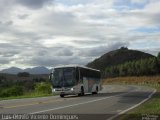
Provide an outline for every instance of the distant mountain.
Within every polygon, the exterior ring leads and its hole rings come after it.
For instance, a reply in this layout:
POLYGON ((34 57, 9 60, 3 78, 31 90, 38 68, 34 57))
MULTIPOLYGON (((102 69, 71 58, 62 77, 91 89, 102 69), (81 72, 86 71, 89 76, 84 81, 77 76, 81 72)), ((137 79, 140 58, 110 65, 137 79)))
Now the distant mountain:
POLYGON ((28 68, 23 70, 23 71, 28 72, 31 74, 49 74, 50 72, 50 70, 45 67, 36 67, 32 68, 28 68))
POLYGON ((86 65, 87 66, 93 68, 98 69, 102 71, 105 70, 106 67, 114 66, 115 65, 122 64, 129 61, 133 61, 147 58, 156 57, 150 54, 135 50, 127 49, 129 48, 122 47, 122 48, 112 51, 109 52, 94 60, 86 65))
POLYGON ((16 67, 11 67, 7 69, 4 69, 0 72, 2 73, 15 74, 16 74, 23 71, 24 70, 16 67))
POLYGON ((12 68, 4 69, 1 71, 0 72, 1 73, 15 74, 19 73, 20 72, 27 72, 31 74, 49 74, 50 72, 50 70, 45 67, 38 67, 23 69, 25 70, 15 67, 10 67, 12 68))

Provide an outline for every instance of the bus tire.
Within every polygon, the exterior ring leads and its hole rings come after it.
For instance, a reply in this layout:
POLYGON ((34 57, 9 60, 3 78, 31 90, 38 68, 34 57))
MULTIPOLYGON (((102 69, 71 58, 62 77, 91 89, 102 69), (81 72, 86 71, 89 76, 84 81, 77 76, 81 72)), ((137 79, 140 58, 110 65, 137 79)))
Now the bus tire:
POLYGON ((64 94, 60 94, 60 97, 64 98, 62 97, 66 96, 64 94))
POLYGON ((98 87, 97 85, 95 94, 98 94, 98 87))
POLYGON ((84 96, 84 89, 85 88, 81 87, 81 92, 77 95, 80 96, 84 96))
POLYGON ((98 92, 98 85, 96 88, 96 91, 92 92, 92 94, 97 94, 98 92))

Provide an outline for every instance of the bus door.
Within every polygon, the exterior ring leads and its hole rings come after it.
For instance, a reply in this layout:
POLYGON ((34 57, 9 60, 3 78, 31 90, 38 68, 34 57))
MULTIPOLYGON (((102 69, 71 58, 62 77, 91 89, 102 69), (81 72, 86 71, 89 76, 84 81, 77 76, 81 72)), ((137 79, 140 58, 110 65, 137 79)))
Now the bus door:
POLYGON ((88 79, 85 77, 83 77, 83 81, 84 89, 85 92, 88 92, 88 79))
POLYGON ((95 79, 94 78, 90 78, 88 81, 88 88, 89 92, 92 92, 93 88, 96 83, 95 84, 95 79))

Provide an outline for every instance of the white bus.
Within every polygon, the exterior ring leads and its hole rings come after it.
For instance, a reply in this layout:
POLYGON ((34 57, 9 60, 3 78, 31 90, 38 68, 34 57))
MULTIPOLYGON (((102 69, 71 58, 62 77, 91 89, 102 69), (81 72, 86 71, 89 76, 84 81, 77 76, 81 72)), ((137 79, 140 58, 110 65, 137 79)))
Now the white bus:
POLYGON ((50 76, 51 82, 52 80, 53 87, 52 92, 57 93, 62 97, 63 97, 66 95, 72 95, 70 94, 79 95, 83 95, 86 93, 88 93, 97 94, 100 89, 101 91, 101 74, 99 70, 94 69, 82 66, 74 66, 71 65, 67 66, 55 67, 52 72, 50 76))

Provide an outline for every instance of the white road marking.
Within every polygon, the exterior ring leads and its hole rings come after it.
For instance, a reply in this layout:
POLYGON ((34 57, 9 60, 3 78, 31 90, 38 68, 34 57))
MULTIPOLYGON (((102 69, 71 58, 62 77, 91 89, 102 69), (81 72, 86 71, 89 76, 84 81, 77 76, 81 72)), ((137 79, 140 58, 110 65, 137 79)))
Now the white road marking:
POLYGON ((150 95, 149 94, 147 98, 143 100, 139 103, 129 108, 122 111, 115 115, 111 117, 106 119, 107 120, 112 120, 118 117, 118 116, 123 114, 132 109, 133 109, 138 106, 142 104, 148 100, 155 94, 156 90, 156 88, 150 95))
MULTIPOLYGON (((112 96, 102 98, 98 99, 85 102, 83 102, 75 104, 68 105, 60 107, 49 109, 35 112, 29 114, 36 114, 45 112, 57 110, 70 107, 76 106, 80 105, 94 102, 99 101, 110 98, 119 96, 129 94, 129 92, 125 93, 124 93, 112 96)), ((130 92, 131 92, 131 91, 130 90, 130 92)))

